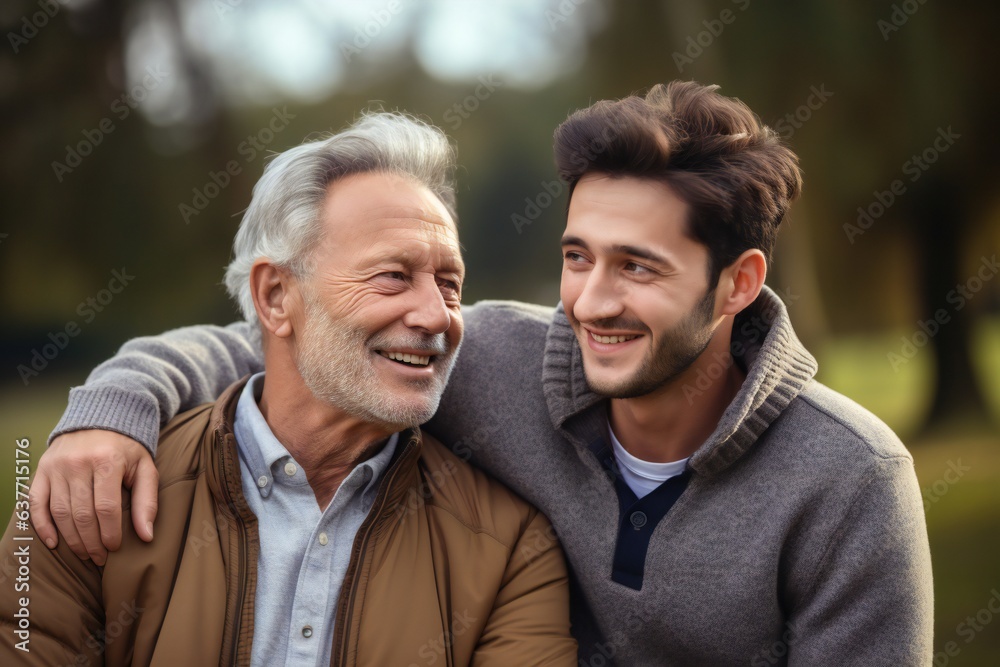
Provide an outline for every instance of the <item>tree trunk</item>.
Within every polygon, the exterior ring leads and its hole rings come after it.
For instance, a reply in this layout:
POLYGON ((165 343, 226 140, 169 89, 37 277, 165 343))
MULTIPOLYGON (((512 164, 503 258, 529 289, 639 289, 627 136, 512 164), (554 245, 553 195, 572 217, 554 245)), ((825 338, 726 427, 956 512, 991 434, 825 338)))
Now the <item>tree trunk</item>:
POLYGON ((988 412, 974 369, 971 344, 974 313, 977 309, 975 295, 961 290, 974 274, 967 274, 962 268, 964 233, 970 227, 969 212, 960 189, 950 180, 936 174, 932 168, 925 173, 912 193, 910 219, 914 221, 918 236, 921 274, 922 316, 914 328, 911 340, 918 343, 922 337, 919 332, 927 334, 936 359, 930 404, 924 428, 932 428, 940 423, 961 420, 986 420, 988 412))

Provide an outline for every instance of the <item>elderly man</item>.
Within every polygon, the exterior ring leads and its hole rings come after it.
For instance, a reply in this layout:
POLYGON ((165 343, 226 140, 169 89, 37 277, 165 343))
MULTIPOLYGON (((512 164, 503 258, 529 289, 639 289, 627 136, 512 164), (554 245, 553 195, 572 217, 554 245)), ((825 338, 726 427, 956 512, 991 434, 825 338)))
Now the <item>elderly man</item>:
MULTIPOLYGON (((371 114, 337 136, 286 151, 268 165, 239 228, 225 282, 263 346, 264 370, 227 388, 216 402, 179 415, 162 430, 156 462, 161 517, 152 545, 127 528, 121 546, 100 567, 61 545, 54 551, 43 548, 32 531, 10 525, 3 539, 3 556, 30 552, 30 591, 0 590, 3 664, 304 665, 576 665, 576 644, 569 634, 567 574, 545 517, 415 427, 434 415, 463 337, 460 295, 464 272, 455 222, 452 150, 441 131, 398 114, 371 114)), ((138 526, 143 538, 152 537, 152 526, 138 526)))
MULTIPOLYGON (((465 308, 468 340, 430 429, 541 508, 553 522, 575 575, 574 632, 581 646, 580 664, 661 665, 927 665, 932 655, 932 585, 927 533, 912 459, 898 438, 870 413, 815 381, 816 362, 796 337, 784 305, 763 283, 780 222, 802 184, 796 157, 745 104, 694 82, 674 81, 643 96, 599 102, 570 116, 555 132, 555 160, 570 193, 563 248, 562 303, 555 308, 492 302, 465 308)), ((261 364, 244 324, 225 328, 194 327, 131 343, 71 395, 71 406, 56 432, 79 431, 58 438, 39 464, 44 483, 33 505, 48 537, 56 537, 44 511, 49 488, 60 527, 74 544, 102 557, 93 497, 99 498, 101 532, 116 503, 119 481, 149 456, 138 443, 94 428, 124 432, 154 450, 157 416, 215 395, 220 385, 261 364), (94 467, 113 471, 98 489, 87 478, 94 467), (73 512, 84 519, 78 535, 73 512)))

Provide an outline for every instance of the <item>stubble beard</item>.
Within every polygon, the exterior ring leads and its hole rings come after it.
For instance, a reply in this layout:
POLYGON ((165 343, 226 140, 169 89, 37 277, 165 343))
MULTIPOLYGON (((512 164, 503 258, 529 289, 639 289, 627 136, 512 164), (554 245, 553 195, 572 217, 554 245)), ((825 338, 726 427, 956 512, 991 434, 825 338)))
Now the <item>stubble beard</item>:
MULTIPOLYGON (((678 324, 662 333, 654 348, 649 350, 638 370, 630 376, 617 382, 600 382, 587 377, 588 385, 593 392, 608 398, 625 399, 642 397, 655 392, 670 384, 694 363, 709 345, 714 335, 714 330, 710 325, 714 309, 714 290, 709 289, 705 296, 678 324)), ((600 322, 602 328, 636 330, 636 323, 632 322, 625 326, 611 319, 600 322)), ((652 339, 652 332, 647 328, 647 333, 652 339)), ((586 363, 583 370, 586 376, 586 363)), ((580 330, 578 322, 575 326, 580 330)))

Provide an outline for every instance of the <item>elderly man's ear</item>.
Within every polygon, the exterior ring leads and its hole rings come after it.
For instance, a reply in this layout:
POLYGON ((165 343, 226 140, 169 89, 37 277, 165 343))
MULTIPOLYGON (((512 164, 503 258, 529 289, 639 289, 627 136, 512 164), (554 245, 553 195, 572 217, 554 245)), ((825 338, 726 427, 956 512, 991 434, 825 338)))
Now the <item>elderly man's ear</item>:
POLYGON ((297 309, 301 309, 301 295, 298 283, 290 271, 274 264, 268 258, 260 258, 253 263, 250 272, 251 291, 256 311, 262 327, 279 338, 285 338, 291 336, 293 332, 292 315, 297 309))

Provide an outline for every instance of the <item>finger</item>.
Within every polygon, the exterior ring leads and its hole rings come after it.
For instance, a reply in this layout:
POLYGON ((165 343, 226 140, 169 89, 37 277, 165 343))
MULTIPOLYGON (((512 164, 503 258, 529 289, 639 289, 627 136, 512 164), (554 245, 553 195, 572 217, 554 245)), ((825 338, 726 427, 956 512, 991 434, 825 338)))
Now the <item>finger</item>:
POLYGON ((71 516, 79 536, 90 559, 97 565, 103 565, 106 560, 107 552, 101 540, 98 522, 94 506, 93 486, 94 482, 92 473, 88 471, 84 473, 77 472, 69 481, 70 496, 72 505, 71 516))
POLYGON ((132 489, 132 516, 133 524, 137 533, 143 540, 150 542, 153 538, 153 526, 158 510, 158 472, 151 456, 147 454, 140 459, 136 468, 134 483, 132 489))
POLYGON ((48 548, 53 549, 58 545, 58 533, 49 512, 50 486, 48 475, 42 470, 38 469, 29 489, 29 506, 32 525, 39 537, 45 543, 48 548))
POLYGON ((79 534, 73 521, 72 510, 72 504, 68 482, 60 476, 52 480, 51 487, 50 510, 59 532, 70 548, 81 560, 88 560, 90 557, 79 534))
POLYGON ((115 460, 109 459, 95 466, 94 471, 94 506, 98 523, 99 534, 104 547, 110 551, 117 551, 121 544, 122 530, 122 482, 125 471, 123 459, 115 460))

